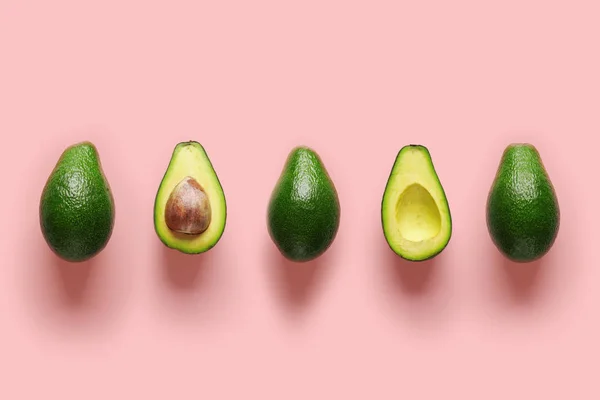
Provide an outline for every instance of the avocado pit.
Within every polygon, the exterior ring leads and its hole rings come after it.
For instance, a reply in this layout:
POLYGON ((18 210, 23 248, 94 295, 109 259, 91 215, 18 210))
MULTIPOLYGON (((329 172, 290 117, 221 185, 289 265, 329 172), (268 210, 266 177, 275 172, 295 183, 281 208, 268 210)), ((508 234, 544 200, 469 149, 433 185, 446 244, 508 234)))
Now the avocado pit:
POLYGON ((206 193, 202 187, 194 178, 188 176, 176 185, 167 201, 165 209, 165 221, 168 228, 172 231, 189 235, 199 235, 208 229, 211 221, 211 208, 209 199, 206 193))

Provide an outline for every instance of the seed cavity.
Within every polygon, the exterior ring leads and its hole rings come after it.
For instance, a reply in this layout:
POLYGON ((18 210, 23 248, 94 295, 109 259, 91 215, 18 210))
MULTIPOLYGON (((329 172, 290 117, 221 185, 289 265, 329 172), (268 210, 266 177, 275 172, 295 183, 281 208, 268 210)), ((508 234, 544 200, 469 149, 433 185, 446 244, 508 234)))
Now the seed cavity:
POLYGON ((435 201, 428 190, 418 183, 414 183, 407 187, 400 196, 396 205, 396 219, 400 235, 406 240, 414 242, 420 242, 434 238, 440 232, 442 224, 441 215, 435 201))
POLYGON ((199 235, 208 229, 211 221, 211 206, 207 195, 203 188, 194 178, 187 176, 175 186, 166 204, 165 213, 165 218, 166 224, 170 230, 189 235, 199 235))

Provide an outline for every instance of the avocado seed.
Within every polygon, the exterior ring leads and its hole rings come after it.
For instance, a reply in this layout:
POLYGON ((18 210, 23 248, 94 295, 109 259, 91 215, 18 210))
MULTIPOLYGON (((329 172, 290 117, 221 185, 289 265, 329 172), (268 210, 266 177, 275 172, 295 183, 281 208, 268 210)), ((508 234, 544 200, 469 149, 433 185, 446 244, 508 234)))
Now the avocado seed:
POLYGON ((188 176, 175 186, 166 204, 165 213, 165 218, 166 224, 170 230, 181 233, 191 235, 198 235, 205 231, 209 227, 211 220, 211 206, 207 194, 199 183, 193 178, 188 176))

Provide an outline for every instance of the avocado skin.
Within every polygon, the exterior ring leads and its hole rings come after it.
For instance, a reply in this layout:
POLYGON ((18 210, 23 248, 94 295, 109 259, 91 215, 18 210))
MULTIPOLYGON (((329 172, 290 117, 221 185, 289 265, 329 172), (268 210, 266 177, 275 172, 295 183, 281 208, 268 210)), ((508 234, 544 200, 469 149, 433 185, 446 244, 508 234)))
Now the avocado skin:
POLYGON ((487 201, 487 224, 490 235, 497 248, 508 258, 517 262, 529 262, 540 258, 548 252, 555 240, 559 229, 560 213, 557 199, 554 188, 545 169, 540 156, 535 147, 529 144, 511 144, 505 150, 487 201))
POLYGON ((273 241, 284 256, 293 261, 303 262, 311 260, 323 254, 329 247, 333 241, 338 231, 340 218, 340 205, 337 192, 319 156, 310 148, 301 146, 294 148, 288 157, 281 175, 272 193, 268 208, 268 223, 269 233, 273 241))
POLYGON ((64 151, 47 181, 42 193, 39 210, 41 229, 47 244, 58 256, 67 261, 78 262, 88 260, 100 252, 106 245, 111 236, 114 224, 114 202, 109 185, 103 173, 97 151, 91 142, 82 142, 69 147, 64 151))

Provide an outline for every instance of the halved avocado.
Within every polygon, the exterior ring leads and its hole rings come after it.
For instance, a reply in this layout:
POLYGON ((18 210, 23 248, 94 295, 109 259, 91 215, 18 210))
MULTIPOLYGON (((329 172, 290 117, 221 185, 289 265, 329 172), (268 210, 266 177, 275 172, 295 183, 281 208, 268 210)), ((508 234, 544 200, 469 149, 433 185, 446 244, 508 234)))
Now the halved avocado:
POLYGON ((421 261, 432 258, 440 253, 447 245, 451 237, 452 225, 449 207, 444 190, 433 165, 430 154, 426 147, 418 145, 409 145, 402 148, 397 156, 386 186, 382 202, 382 222, 384 234, 389 245, 394 252, 405 259, 413 261, 421 261))
POLYGON ((154 224, 157 235, 166 246, 188 254, 196 254, 204 252, 214 247, 223 234, 226 222, 226 202, 224 193, 218 177, 206 152, 200 143, 193 141, 179 143, 175 148, 169 164, 156 195, 154 211, 154 224))

